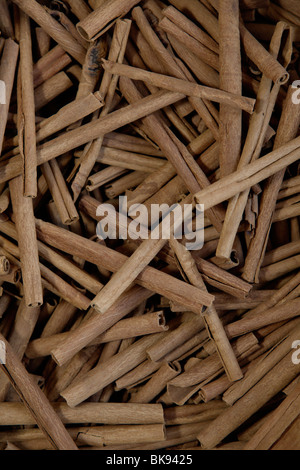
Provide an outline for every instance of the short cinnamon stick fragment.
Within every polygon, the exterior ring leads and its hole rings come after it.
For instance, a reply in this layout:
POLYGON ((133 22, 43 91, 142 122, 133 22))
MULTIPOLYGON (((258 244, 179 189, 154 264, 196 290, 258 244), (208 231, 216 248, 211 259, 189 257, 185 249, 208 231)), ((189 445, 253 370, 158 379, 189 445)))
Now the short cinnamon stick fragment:
MULTIPOLYGON (((211 337, 214 342, 224 367, 229 380, 233 381, 240 380, 243 376, 242 372, 224 329, 214 305, 213 305, 204 310, 200 311, 210 337, 211 337)), ((170 244, 174 251, 180 267, 190 283, 202 290, 206 291, 206 287, 201 275, 198 270, 195 261, 190 253, 176 239, 171 239, 170 244)))
POLYGON ((126 14, 131 8, 137 4, 141 0, 126 0, 121 4, 116 0, 110 0, 98 8, 82 21, 78 23, 77 27, 80 34, 86 39, 91 40, 96 38, 105 33, 106 30, 119 18, 126 14))
POLYGON ((104 69, 116 74, 130 78, 134 80, 142 80, 158 87, 185 94, 187 96, 191 96, 203 98, 221 103, 231 104, 231 106, 235 106, 244 110, 251 114, 254 108, 254 99, 240 97, 239 95, 207 87, 203 87, 197 84, 175 78, 149 72, 122 64, 117 64, 106 60, 102 60, 104 69))

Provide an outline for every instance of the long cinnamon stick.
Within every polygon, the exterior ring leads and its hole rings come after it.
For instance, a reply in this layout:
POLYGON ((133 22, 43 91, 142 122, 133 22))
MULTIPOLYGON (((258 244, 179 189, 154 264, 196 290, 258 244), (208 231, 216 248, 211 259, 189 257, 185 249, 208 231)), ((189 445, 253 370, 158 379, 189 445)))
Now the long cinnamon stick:
POLYGON ((19 71, 21 76, 22 89, 21 93, 22 97, 22 111, 24 118, 24 195, 27 197, 36 197, 37 193, 37 165, 36 148, 35 125, 35 104, 34 95, 33 72, 32 43, 30 25, 30 19, 24 12, 20 11, 20 67, 19 71))

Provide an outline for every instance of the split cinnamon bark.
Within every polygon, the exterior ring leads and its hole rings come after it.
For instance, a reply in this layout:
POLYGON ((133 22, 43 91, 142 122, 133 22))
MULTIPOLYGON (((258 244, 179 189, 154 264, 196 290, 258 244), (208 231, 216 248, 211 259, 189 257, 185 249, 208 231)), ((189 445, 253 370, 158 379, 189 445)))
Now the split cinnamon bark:
POLYGON ((8 114, 13 87, 15 74, 19 52, 19 46, 11 38, 5 41, 4 48, 1 59, 0 68, 0 79, 5 85, 5 103, 2 103, 0 109, 0 151, 2 154, 2 149, 8 114))
POLYGON ((82 37, 89 40, 92 40, 97 38, 103 34, 113 25, 117 18, 119 18, 128 13, 131 8, 135 6, 141 0, 126 0, 121 4, 116 0, 108 0, 107 2, 100 6, 93 12, 83 20, 77 24, 77 28, 82 37))
POLYGON ((62 11, 56 10, 50 9, 52 8, 45 7, 46 12, 47 12, 63 26, 72 36, 79 44, 83 46, 84 49, 88 49, 89 43, 85 40, 84 40, 78 32, 75 26, 68 16, 62 11))
POLYGON ((81 64, 84 64, 85 54, 85 50, 73 37, 70 33, 53 18, 46 11, 36 0, 14 0, 14 3, 38 24, 67 52, 81 64))
POLYGON ((18 236, 22 274, 24 286, 24 293, 27 306, 35 307, 40 306, 43 302, 43 292, 42 288, 36 236, 32 200, 23 196, 23 177, 17 177, 9 183, 11 198, 18 236))
POLYGON ((5 344, 6 350, 6 365, 1 364, 0 367, 6 373, 15 389, 26 406, 32 415, 35 421, 55 449, 64 450, 77 450, 77 447, 67 432, 62 423, 43 393, 28 373, 22 363, 16 356, 11 347, 4 337, 0 335, 1 340, 5 344))
MULTIPOLYGON (((247 255, 245 260, 245 264, 243 274, 243 278, 251 282, 258 282, 260 266, 263 260, 266 244, 266 238, 270 228, 277 198, 285 173, 285 168, 269 179, 263 193, 254 237, 251 241, 247 255)), ((297 135, 300 122, 300 114, 299 107, 293 103, 292 98, 293 88, 289 87, 282 113, 274 145, 275 149, 283 145, 288 142, 297 135), (287 121, 292 124, 287 125, 287 121)))

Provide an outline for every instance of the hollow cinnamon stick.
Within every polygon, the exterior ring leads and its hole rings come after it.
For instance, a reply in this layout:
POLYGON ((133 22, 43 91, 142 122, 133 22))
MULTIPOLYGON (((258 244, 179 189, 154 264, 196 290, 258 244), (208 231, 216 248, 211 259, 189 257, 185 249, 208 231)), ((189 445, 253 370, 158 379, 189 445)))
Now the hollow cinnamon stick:
POLYGON ((134 6, 140 1, 138 0, 127 0, 120 5, 117 0, 110 0, 98 8, 87 17, 83 20, 79 22, 77 26, 78 30, 82 36, 86 39, 91 40, 96 38, 103 34, 116 20, 124 15, 134 6))

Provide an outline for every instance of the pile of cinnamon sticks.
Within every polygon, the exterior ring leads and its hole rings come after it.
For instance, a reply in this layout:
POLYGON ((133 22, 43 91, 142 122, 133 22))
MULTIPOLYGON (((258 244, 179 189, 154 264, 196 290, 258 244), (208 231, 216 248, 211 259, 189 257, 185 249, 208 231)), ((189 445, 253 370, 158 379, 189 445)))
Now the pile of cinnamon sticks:
MULTIPOLYGON (((300 141, 300 4, 294 0, 0 0, 0 450, 223 450, 300 450, 300 178, 299 173, 300 141), (150 237, 153 221, 150 216, 140 224, 141 206, 150 212, 153 205, 192 207, 191 233, 175 237, 178 221, 172 223, 169 237, 150 237), (191 251, 187 246, 196 225, 196 206, 203 204, 203 245, 191 251), (100 237, 98 228, 109 208, 118 216, 114 236, 100 237), (124 229, 134 223, 134 233, 124 237, 124 229), (129 210, 124 216, 121 202, 126 198, 129 210)), ((162 228, 162 217, 154 222, 162 228)))

